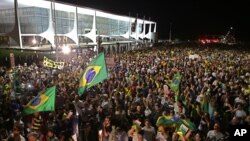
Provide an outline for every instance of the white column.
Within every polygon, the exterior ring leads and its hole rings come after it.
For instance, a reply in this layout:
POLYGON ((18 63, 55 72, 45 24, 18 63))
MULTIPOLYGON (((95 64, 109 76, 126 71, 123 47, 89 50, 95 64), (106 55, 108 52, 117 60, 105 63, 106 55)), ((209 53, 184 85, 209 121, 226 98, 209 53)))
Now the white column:
POLYGON ((150 41, 150 43, 152 39, 151 35, 152 23, 150 23, 149 26, 149 30, 147 34, 146 35, 146 39, 147 37, 150 41))
POLYGON ((146 29, 145 24, 145 16, 142 23, 142 29, 143 29, 139 36, 142 40, 144 39, 145 35, 145 30, 146 32, 145 27, 146 29))
POLYGON ((14 0, 14 15, 15 13, 14 17, 15 15, 14 23, 15 21, 14 25, 13 30, 10 32, 6 34, 8 36, 13 38, 17 43, 20 47, 20 48, 24 47, 22 45, 22 39, 21 32, 20 23, 19 14, 18 5, 18 1, 16 0, 14 0))
POLYGON ((55 28, 53 24, 53 18, 52 20, 53 16, 52 15, 53 11, 52 13, 53 7, 53 3, 52 0, 50 4, 51 4, 49 11, 49 22, 48 29, 44 32, 40 34, 40 36, 45 38, 50 42, 53 47, 55 47, 55 28))
POLYGON ((96 25, 96 9, 95 12, 93 20, 93 25, 92 29, 93 33, 92 38, 95 44, 96 44, 96 30, 97 32, 96 25))
POLYGON ((146 27, 145 20, 145 16, 143 22, 143 26, 142 39, 146 38, 145 37, 146 27))
POLYGON ((87 37, 92 40, 94 44, 98 43, 96 41, 96 11, 94 11, 93 20, 92 28, 90 32, 86 34, 82 35, 86 37, 87 37))
POLYGON ((71 39, 75 42, 78 47, 79 44, 78 40, 77 27, 77 23, 78 25, 77 20, 78 22, 77 17, 77 7, 76 9, 74 19, 74 24, 73 28, 69 33, 65 34, 65 36, 71 39))
POLYGON ((121 35, 123 37, 127 39, 130 39, 131 31, 131 27, 130 16, 129 18, 128 25, 128 29, 126 33, 121 35))
POLYGON ((79 48, 80 45, 79 41, 78 28, 78 7, 76 5, 76 29, 77 39, 77 43, 76 43, 79 48))
POLYGON ((156 32, 157 23, 155 22, 154 32, 156 32))
POLYGON ((139 28, 138 24, 139 26, 139 19, 137 17, 137 22, 135 26, 136 26, 136 28, 135 33, 136 31, 135 35, 135 39, 138 40, 139 39, 138 34, 139 36, 139 31, 138 26, 139 28))

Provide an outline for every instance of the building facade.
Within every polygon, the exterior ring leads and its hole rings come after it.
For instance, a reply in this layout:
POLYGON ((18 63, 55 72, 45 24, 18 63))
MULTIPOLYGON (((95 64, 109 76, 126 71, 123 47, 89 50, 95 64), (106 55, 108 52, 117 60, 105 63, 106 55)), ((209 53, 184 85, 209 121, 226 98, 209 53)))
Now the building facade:
POLYGON ((124 42, 128 43, 133 42, 152 42, 156 41, 156 22, 149 20, 126 16, 122 16, 109 13, 94 9, 71 5, 53 1, 43 0, 0 0, 0 44, 8 44, 9 46, 14 44, 21 47, 28 46, 41 46, 49 45, 53 47, 56 46, 60 46, 64 44, 68 44, 76 46, 91 45, 96 45, 100 38, 103 43, 111 43, 124 42))

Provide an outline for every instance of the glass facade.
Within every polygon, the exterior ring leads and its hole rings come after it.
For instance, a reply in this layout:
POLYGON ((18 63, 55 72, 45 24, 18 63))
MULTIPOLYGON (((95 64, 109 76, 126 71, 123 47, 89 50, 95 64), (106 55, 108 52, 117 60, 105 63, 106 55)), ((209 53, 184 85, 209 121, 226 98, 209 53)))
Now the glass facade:
POLYGON ((56 17, 55 21, 56 19, 56 33, 59 34, 66 34, 68 33, 73 29, 74 25, 74 15, 76 15, 72 12, 68 12, 56 10, 55 17, 56 17))
MULTIPOLYGON (((21 32, 23 34, 38 34, 43 32, 48 28, 49 20, 49 13, 48 15, 49 10, 47 9, 35 7, 26 7, 24 8, 20 8, 18 9, 20 22, 21 32)), ((0 33, 7 33, 12 31, 15 23, 15 19, 14 8, 12 9, 4 9, 0 10, 0 33)))
POLYGON ((19 8, 19 15, 21 31, 22 34, 39 34, 47 30, 49 25, 49 10, 44 8, 34 7, 26 7, 24 8, 19 8))
POLYGON ((119 21, 119 34, 125 34, 128 30, 129 32, 129 26, 130 28, 129 23, 130 22, 123 21, 119 21))
MULTIPOLYGON (((47 30, 49 25, 49 9, 42 8, 36 7, 26 7, 24 8, 18 8, 19 12, 21 32, 23 34, 39 34, 47 30)), ((101 17, 96 17, 96 20, 97 34, 102 35, 109 35, 107 36, 125 34, 128 30, 129 26, 129 22, 101 17)), ((72 12, 68 12, 56 10, 56 30, 57 34, 67 34, 73 29, 74 25, 74 18, 75 14, 72 12)), ((13 29, 14 25, 14 10, 12 9, 8 9, 4 10, 0 10, 0 33, 5 33, 9 32, 13 29)), ((92 28, 93 21, 93 17, 92 15, 82 14, 78 14, 78 33, 81 34, 85 34, 89 32, 92 28)), ((142 24, 139 24, 139 29, 141 33, 142 31, 142 24)))
MULTIPOLYGON (((8 34, 13 31, 15 26, 15 30, 14 34, 18 33, 18 35, 12 35, 16 38, 13 40, 17 40, 17 36, 18 37, 22 36, 22 44, 28 44, 37 36, 38 43, 41 44, 46 40, 50 42, 50 44, 56 44, 54 41, 54 34, 57 34, 67 41, 71 41, 73 43, 77 43, 79 38, 81 43, 85 42, 96 42, 95 37, 101 35, 109 40, 115 38, 118 40, 125 39, 125 40, 134 39, 138 40, 139 34, 143 33, 143 26, 141 18, 137 26, 137 35, 135 36, 134 32, 129 35, 126 33, 130 31, 129 29, 135 18, 130 19, 129 17, 121 16, 116 15, 85 8, 78 8, 78 12, 76 17, 76 8, 77 7, 59 3, 54 4, 56 10, 53 9, 53 3, 50 1, 37 0, 37 3, 26 0, 18 0, 18 8, 17 10, 19 17, 18 17, 20 25, 20 31, 22 35, 19 35, 18 27, 15 23, 15 19, 14 2, 9 2, 7 8, 0 3, 0 18, 0 34, 4 35, 13 36, 8 34), (94 15, 96 15, 96 34, 91 34, 83 35, 89 32, 93 29, 93 25, 94 15), (75 20, 77 16, 77 29, 73 26, 76 25, 75 20), (55 20, 55 30, 54 27, 53 20, 55 20), (81 35, 79 37, 77 33, 81 35)), ((146 21, 152 25, 151 32, 155 31, 154 30, 154 23, 150 21, 146 21)), ((146 30, 149 31, 148 27, 147 25, 146 30)), ((150 39, 152 37, 146 36, 150 39)))
POLYGON ((78 14, 78 34, 85 34, 91 31, 93 23, 93 17, 92 15, 82 14, 78 14))
POLYGON ((138 24, 138 28, 140 34, 141 33, 143 32, 143 24, 138 24))
POLYGON ((109 35, 107 36, 118 35, 125 34, 128 30, 129 24, 128 22, 112 19, 102 17, 98 17, 96 18, 96 22, 97 30, 98 30, 97 34, 102 35, 109 35))
POLYGON ((7 33, 12 31, 14 27, 15 21, 15 19, 14 8, 10 9, 1 9, 0 12, 0 33, 7 33))

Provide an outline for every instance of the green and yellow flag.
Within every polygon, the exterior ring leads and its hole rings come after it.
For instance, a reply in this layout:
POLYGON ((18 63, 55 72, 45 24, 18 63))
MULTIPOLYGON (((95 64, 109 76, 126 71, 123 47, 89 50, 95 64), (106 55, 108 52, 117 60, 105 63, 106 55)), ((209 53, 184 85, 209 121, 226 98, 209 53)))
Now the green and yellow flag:
POLYGON ((177 135, 178 134, 182 136, 187 134, 185 133, 187 133, 189 129, 186 125, 182 124, 181 125, 178 129, 177 131, 177 135))
POLYGON ((89 66, 85 69, 81 75, 80 80, 79 89, 78 94, 81 95, 83 94, 85 90, 97 84, 107 78, 108 78, 108 74, 105 61, 104 55, 103 51, 102 53, 98 54, 98 56, 90 62, 89 66))
POLYGON ((180 126, 181 122, 182 123, 180 119, 172 117, 173 116, 161 116, 157 119, 156 126, 172 126, 173 127, 180 126))
POLYGON ((179 73, 175 74, 174 78, 172 80, 168 85, 172 91, 176 92, 176 94, 179 90, 179 87, 181 79, 181 77, 182 77, 180 73, 178 72, 179 73))
POLYGON ((192 131, 196 130, 196 125, 192 122, 191 121, 186 119, 183 119, 181 120, 184 125, 189 129, 194 130, 192 131))
POLYGON ((31 114, 36 112, 47 111, 54 111, 55 109, 55 103, 56 87, 55 86, 48 88, 46 91, 41 93, 31 100, 24 108, 22 112, 25 115, 31 114))

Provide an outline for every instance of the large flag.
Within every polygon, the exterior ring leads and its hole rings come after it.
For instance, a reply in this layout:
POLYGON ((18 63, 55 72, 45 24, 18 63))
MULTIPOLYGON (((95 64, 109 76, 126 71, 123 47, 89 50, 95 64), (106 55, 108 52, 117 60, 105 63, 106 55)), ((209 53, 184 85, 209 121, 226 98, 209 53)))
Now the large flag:
POLYGON ((26 115, 31 114, 36 112, 47 111, 54 111, 55 109, 55 103, 56 87, 54 86, 49 88, 46 91, 41 93, 31 100, 25 107, 23 111, 23 114, 26 115))
POLYGON ((85 69, 81 75, 80 80, 78 95, 82 95, 85 90, 97 84, 107 78, 108 76, 105 60, 104 54, 103 52, 99 54, 98 55, 98 56, 90 62, 89 66, 85 69))
POLYGON ((180 73, 178 72, 179 73, 175 74, 174 78, 172 80, 168 85, 172 91, 176 92, 176 94, 179 90, 179 87, 181 79, 181 77, 182 77, 180 73))

